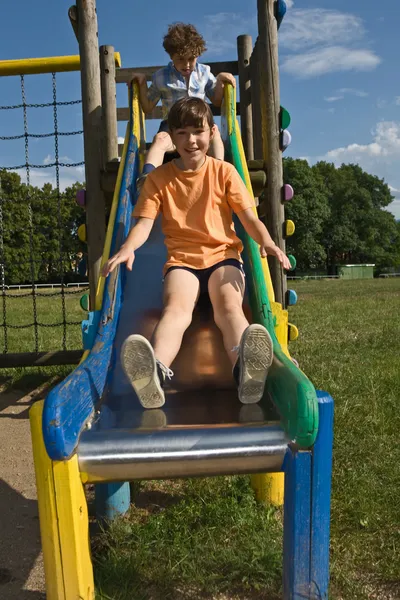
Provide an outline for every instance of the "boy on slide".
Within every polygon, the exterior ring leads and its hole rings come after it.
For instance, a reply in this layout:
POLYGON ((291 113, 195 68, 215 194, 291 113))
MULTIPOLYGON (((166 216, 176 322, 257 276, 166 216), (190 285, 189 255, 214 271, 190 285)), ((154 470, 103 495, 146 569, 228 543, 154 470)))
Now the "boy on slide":
MULTIPOLYGON (((204 39, 191 24, 177 23, 170 26, 164 38, 163 43, 164 48, 171 58, 171 62, 165 67, 154 73, 151 85, 148 90, 145 74, 134 73, 132 79, 138 82, 141 107, 145 113, 150 113, 161 98, 162 105, 163 120, 150 148, 146 160, 142 174, 137 181, 140 188, 145 178, 150 171, 163 164, 165 153, 174 152, 175 148, 169 134, 166 119, 173 104, 178 100, 185 97, 195 97, 203 99, 207 96, 216 107, 222 104, 224 84, 229 83, 235 87, 235 78, 229 73, 221 73, 215 78, 208 66, 197 62, 198 57, 206 51, 206 47, 204 39)), ((209 155, 220 160, 224 160, 224 146, 217 127, 210 144, 209 155)))
POLYGON ((102 273, 105 277, 121 263, 126 263, 127 269, 132 270, 136 250, 147 241, 157 215, 161 215, 168 257, 164 269, 164 309, 154 332, 151 345, 142 335, 131 335, 124 342, 121 353, 123 367, 144 408, 161 407, 165 401, 163 387, 165 378, 173 375, 170 366, 178 353, 184 333, 192 319, 192 314, 200 294, 208 293, 213 309, 215 321, 222 333, 225 348, 232 363, 240 401, 246 404, 258 402, 262 397, 268 370, 273 358, 273 347, 271 337, 265 328, 258 324, 249 325, 242 308, 245 285, 241 258, 242 244, 236 234, 232 220, 232 211, 236 213, 246 231, 260 246, 261 256, 274 255, 286 270, 291 268, 288 258, 275 244, 264 225, 253 212, 253 201, 237 171, 231 164, 206 155, 216 131, 210 107, 199 98, 183 98, 173 105, 168 116, 168 125, 172 141, 180 157, 149 173, 133 212, 136 222, 120 250, 106 262, 102 273))

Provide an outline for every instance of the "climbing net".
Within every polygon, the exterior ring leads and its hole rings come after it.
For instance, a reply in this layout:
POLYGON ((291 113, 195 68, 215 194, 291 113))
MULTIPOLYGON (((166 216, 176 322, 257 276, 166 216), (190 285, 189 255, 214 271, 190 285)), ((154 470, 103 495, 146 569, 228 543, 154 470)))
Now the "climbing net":
POLYGON ((70 246, 66 248, 66 238, 77 234, 71 228, 71 222, 64 223, 65 198, 60 189, 60 167, 80 167, 84 162, 63 162, 59 153, 59 138, 63 136, 80 136, 84 131, 59 131, 58 107, 81 104, 82 100, 58 101, 56 74, 52 72, 52 102, 37 104, 27 102, 25 79, 24 75, 20 75, 21 103, 0 107, 0 113, 21 109, 23 121, 23 133, 11 136, 0 136, 0 141, 24 140, 26 162, 12 166, 0 166, 0 296, 1 300, 0 317, 0 342, 3 354, 63 350, 70 346, 68 333, 74 326, 75 332, 82 321, 76 319, 77 315, 69 298, 82 293, 82 288, 70 287, 66 282, 66 274, 71 272, 71 264, 77 264, 70 246), (30 133, 28 129, 28 109, 51 109, 53 118, 53 131, 46 133, 30 133), (30 142, 35 138, 54 138, 54 161, 47 160, 42 164, 31 164, 30 159, 30 142), (21 185, 18 197, 13 194, 9 198, 1 183, 2 173, 4 181, 7 172, 25 172, 26 185, 21 185), (55 187, 45 185, 39 194, 32 184, 31 169, 44 169, 55 168, 55 187), (16 268, 24 275, 17 292, 10 284, 12 270, 15 278, 16 268), (42 328, 61 331, 62 335, 42 335, 42 328), (52 216, 47 223, 37 215, 40 211, 52 216), (41 250, 51 240, 51 257, 41 250), (16 251, 15 247, 17 239, 21 239, 21 249, 16 251), (44 279, 52 282, 48 285, 39 283, 43 280, 43 272, 47 275, 44 279), (14 249, 10 252, 11 241, 14 249))

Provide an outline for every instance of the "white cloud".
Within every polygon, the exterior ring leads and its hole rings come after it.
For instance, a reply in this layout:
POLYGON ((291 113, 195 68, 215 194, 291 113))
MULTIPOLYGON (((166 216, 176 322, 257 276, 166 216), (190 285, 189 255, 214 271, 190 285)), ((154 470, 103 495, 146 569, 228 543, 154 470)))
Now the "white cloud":
POLYGON ((118 138, 118 144, 123 144, 125 140, 124 137, 120 136, 118 138))
POLYGON ((348 13, 344 13, 334 10, 316 8, 318 9, 295 9, 289 13, 285 22, 285 26, 280 34, 280 42, 283 47, 296 51, 321 45, 329 45, 344 44, 361 39, 365 34, 365 29, 362 20, 358 17, 348 13))
POLYGON ((345 94, 354 95, 358 97, 368 97, 369 95, 368 93, 362 90, 360 90, 352 88, 342 88, 338 90, 339 95, 340 94, 345 94))
POLYGON ((208 51, 211 55, 231 54, 234 49, 236 53, 236 39, 238 35, 245 34, 254 35, 253 43, 254 43, 257 30, 257 19, 255 14, 250 17, 246 15, 239 13, 220 12, 215 14, 205 16, 202 30, 206 43, 208 51), (229 37, 225 34, 229 30, 229 37))
POLYGON ((285 0, 286 5, 288 9, 291 9, 292 8, 294 4, 293 0, 285 0))
POLYGON ((321 75, 329 72, 348 71, 356 70, 359 71, 368 71, 374 68, 381 62, 379 57, 369 50, 347 48, 339 46, 332 46, 296 55, 292 55, 284 59, 282 66, 282 70, 299 78, 306 78, 321 75))
POLYGON ((400 96, 397 96, 395 99, 395 104, 399 106, 400 104, 400 96))
POLYGON ((326 102, 333 102, 338 101, 343 99, 345 97, 342 95, 338 96, 323 97, 326 102))
POLYGON ((395 200, 386 208, 400 219, 400 176, 398 172, 398 166, 400 159, 400 122, 386 121, 378 123, 375 128, 371 133, 372 139, 370 143, 364 144, 354 143, 328 151, 325 155, 312 159, 311 162, 318 160, 325 160, 339 166, 343 163, 353 163, 358 164, 367 171, 379 177, 391 182, 390 188, 395 200))

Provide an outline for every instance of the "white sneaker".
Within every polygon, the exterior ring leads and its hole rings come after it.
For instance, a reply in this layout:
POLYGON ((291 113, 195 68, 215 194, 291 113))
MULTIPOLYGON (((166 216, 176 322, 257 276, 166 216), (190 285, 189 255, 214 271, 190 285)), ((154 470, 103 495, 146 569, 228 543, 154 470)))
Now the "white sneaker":
POLYGON ((238 360, 234 368, 234 375, 237 381, 239 400, 244 404, 251 404, 259 402, 262 398, 269 367, 271 366, 273 359, 273 343, 271 337, 266 328, 259 324, 252 324, 247 327, 242 336, 238 350, 239 353, 238 360))
POLYGON ((165 401, 165 395, 162 387, 164 382, 165 376, 171 378, 173 372, 155 359, 153 348, 146 338, 137 334, 132 334, 123 343, 121 351, 121 360, 123 368, 141 403, 144 408, 158 408, 164 405, 165 401))

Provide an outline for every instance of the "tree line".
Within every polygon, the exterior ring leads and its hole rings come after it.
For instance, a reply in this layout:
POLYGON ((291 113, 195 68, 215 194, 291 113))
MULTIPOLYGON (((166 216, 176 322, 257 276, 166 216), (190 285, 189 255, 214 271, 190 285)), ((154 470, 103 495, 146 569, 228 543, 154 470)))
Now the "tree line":
MULTIPOLYGON (((319 162, 311 167, 305 160, 284 158, 284 180, 295 189, 295 197, 285 205, 286 218, 294 220, 296 228, 294 235, 287 240, 287 250, 296 256, 298 271, 318 270, 332 274, 338 264, 375 263, 378 270, 400 265, 400 224, 386 208, 394 200, 389 188, 383 180, 364 171, 357 164, 343 165, 337 169, 332 163, 319 162)), ((84 186, 78 182, 59 193, 49 182, 41 188, 22 183, 19 175, 14 172, 0 171, 0 286, 3 281, 7 285, 33 282, 59 282, 63 273, 65 282, 81 279, 77 269, 79 261, 86 250, 85 245, 79 241, 77 233, 79 225, 85 221, 85 211, 75 203, 76 191, 84 186)))

